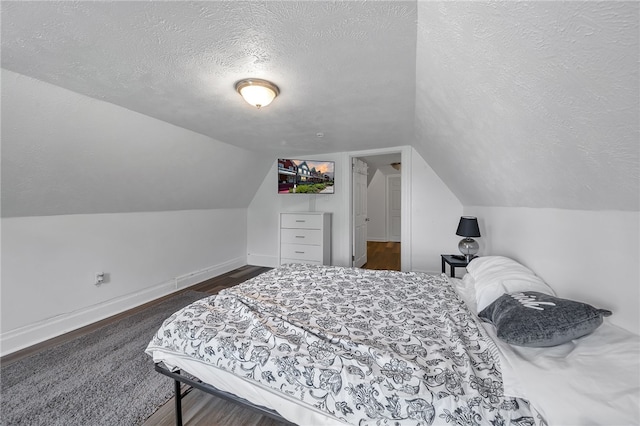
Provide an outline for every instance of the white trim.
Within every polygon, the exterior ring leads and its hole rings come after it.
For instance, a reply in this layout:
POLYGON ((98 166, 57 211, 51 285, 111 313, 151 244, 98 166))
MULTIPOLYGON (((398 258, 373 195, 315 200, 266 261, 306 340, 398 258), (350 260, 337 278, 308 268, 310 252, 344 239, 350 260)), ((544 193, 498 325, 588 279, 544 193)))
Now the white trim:
POLYGON ((244 258, 236 258, 218 265, 211 266, 203 269, 180 276, 175 279, 177 289, 183 289, 220 275, 238 268, 247 264, 244 258))
MULTIPOLYGON (((273 256, 254 254, 247 254, 247 264, 251 265, 267 267, 275 268, 279 266, 279 260, 280 254, 277 256, 273 256)), ((280 252, 280 243, 278 240, 279 248, 280 252)), ((280 236, 277 237, 280 238, 280 236)))
POLYGON ((385 238, 384 237, 378 238, 372 237, 374 238, 367 238, 367 241, 376 242, 387 242, 389 241, 385 238))
POLYGON ((213 266, 181 276, 142 290, 75 311, 49 318, 0 334, 0 356, 4 356, 17 351, 77 329, 136 307, 205 280, 225 273, 245 265, 245 258, 237 258, 221 264, 213 266))
POLYGON ((350 237, 351 245, 350 243, 351 253, 350 258, 350 262, 349 266, 355 266, 356 252, 356 240, 355 235, 356 229, 355 222, 354 195, 353 197, 354 177, 355 169, 357 162, 357 157, 351 156, 349 161, 350 165, 349 172, 349 207, 350 237))
MULTIPOLYGON (((411 253, 412 247, 411 222, 411 160, 412 152, 410 146, 394 147, 350 152, 346 154, 349 160, 347 164, 351 164, 351 159, 354 158, 386 154, 395 153, 401 153, 401 195, 402 199, 401 228, 401 271, 412 271, 411 253)), ((350 170, 349 173, 345 173, 348 177, 347 191, 345 191, 345 202, 349 207, 350 228, 349 237, 349 250, 352 254, 353 240, 353 235, 352 180, 352 174, 350 170)))
MULTIPOLYGON (((385 220, 386 224, 385 229, 385 233, 387 241, 394 242, 400 242, 392 239, 391 224, 391 207, 390 186, 389 182, 390 178, 400 178, 402 186, 402 178, 400 173, 396 174, 388 175, 385 176, 385 220)), ((402 204, 401 207, 402 210, 402 204)), ((402 215, 401 218, 402 221, 402 215)))
POLYGON ((412 169, 412 148, 409 146, 404 146, 401 152, 401 195, 402 199, 401 226, 401 271, 412 271, 412 234, 411 230, 412 204, 412 200, 411 196, 412 190, 412 181, 411 177, 412 169))

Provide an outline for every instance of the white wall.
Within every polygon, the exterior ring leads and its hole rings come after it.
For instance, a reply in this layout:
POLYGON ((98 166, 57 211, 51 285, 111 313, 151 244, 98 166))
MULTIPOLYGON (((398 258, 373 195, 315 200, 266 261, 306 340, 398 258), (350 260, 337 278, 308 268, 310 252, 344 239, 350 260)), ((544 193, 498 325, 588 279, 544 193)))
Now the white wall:
MULTIPOLYGON (((314 196, 306 195, 277 195, 277 172, 275 158, 273 165, 253 199, 248 209, 248 236, 247 247, 249 264, 268 266, 276 266, 278 262, 278 229, 279 213, 283 211, 319 211, 332 212, 332 265, 349 266, 351 261, 350 174, 350 156, 374 155, 369 151, 364 152, 347 152, 304 157, 310 159, 336 161, 336 179, 335 194, 314 196)), ((403 174, 403 183, 410 191, 410 223, 402 222, 403 229, 411 229, 411 255, 409 269, 428 272, 440 272, 440 254, 454 252, 459 238, 454 235, 459 218, 462 213, 462 205, 415 150, 409 147, 398 147, 397 151, 403 150, 402 167, 411 172, 407 183, 403 174)))
POLYGON ((246 208, 270 164, 261 153, 248 151, 115 105, 2 69, 2 246, 1 333, 2 353, 7 353, 106 317, 186 286, 246 264, 246 208), (110 282, 100 287, 93 286, 93 276, 98 270, 110 274, 110 282))
POLYGON ((441 272, 441 254, 457 253, 457 245, 460 238, 455 234, 459 220, 463 210, 462 204, 437 175, 417 151, 412 149, 411 187, 412 247, 412 269, 416 271, 431 272, 441 272))
POLYGON ((1 342, 3 355, 96 321, 246 264, 246 209, 182 211, 2 218, 2 257, 1 342), (93 284, 94 274, 99 271, 108 273, 108 282, 98 287, 93 284))
POLYGON ((295 212, 318 211, 332 213, 332 264, 339 265, 346 265, 344 250, 340 245, 342 241, 337 236, 337 230, 344 228, 343 202, 345 189, 341 182, 344 174, 349 172, 349 168, 345 169, 344 154, 338 153, 317 155, 307 155, 303 156, 305 160, 335 161, 335 175, 339 181, 335 182, 334 194, 278 194, 277 175, 277 158, 273 158, 273 164, 259 188, 249 206, 247 214, 247 259, 249 264, 273 267, 279 266, 279 216, 281 212, 295 212))
POLYGON ((386 175, 377 168, 367 188, 367 215, 370 220, 367 225, 367 241, 388 241, 386 226, 387 214, 386 189, 386 175))
POLYGON ((636 212, 491 207, 465 206, 465 213, 478 217, 482 236, 479 240, 482 254, 504 255, 520 261, 540 276, 562 297, 581 301, 614 311, 609 321, 636 333, 640 331, 640 251, 639 247, 640 231, 640 213, 636 212))

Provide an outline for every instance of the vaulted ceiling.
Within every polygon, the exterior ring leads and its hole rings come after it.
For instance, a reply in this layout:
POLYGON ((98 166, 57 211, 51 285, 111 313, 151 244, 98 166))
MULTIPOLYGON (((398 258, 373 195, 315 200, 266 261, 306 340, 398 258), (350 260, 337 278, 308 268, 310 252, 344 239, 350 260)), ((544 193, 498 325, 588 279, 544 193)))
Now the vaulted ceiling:
MULTIPOLYGON (((240 149, 290 155, 350 151, 412 144, 465 205, 515 206, 631 210, 640 210, 639 55, 638 2, 434 2, 372 1, 86 2, 2 2, 2 68, 176 125, 240 149), (280 86, 281 94, 271 106, 257 110, 245 104, 232 88, 236 80, 248 77, 267 78, 280 86)), ((20 145, 19 141, 3 140, 3 164, 6 144, 20 145)))

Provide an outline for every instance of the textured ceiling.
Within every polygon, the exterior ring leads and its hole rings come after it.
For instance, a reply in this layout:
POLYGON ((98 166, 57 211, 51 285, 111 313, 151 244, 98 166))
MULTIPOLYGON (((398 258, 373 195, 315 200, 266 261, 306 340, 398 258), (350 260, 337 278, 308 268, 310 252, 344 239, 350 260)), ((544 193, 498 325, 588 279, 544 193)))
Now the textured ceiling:
POLYGON ((593 210, 640 210, 640 112, 638 2, 540 2, 418 2, 418 14, 416 100, 416 148, 465 205, 547 207, 593 210))
MULTIPOLYGON (((383 2, 379 1, 131 2, 1 2, 2 68, 108 102, 250 151, 269 152, 269 156, 348 151, 411 144, 465 205, 550 207, 592 210, 640 210, 640 117, 638 2, 383 2), (233 90, 234 81, 248 77, 266 78, 281 86, 281 95, 270 106, 258 111, 244 103, 233 90)), ((58 173, 54 164, 35 180, 28 160, 34 148, 26 143, 19 130, 5 134, 3 122, 3 204, 6 191, 22 197, 20 182, 47 185, 48 173, 58 173), (5 178, 7 153, 9 168, 21 176, 5 178)), ((234 204, 225 201, 202 203, 206 182, 166 174, 160 152, 145 169, 147 180, 187 186, 193 181, 193 194, 164 206, 140 201, 134 196, 148 187, 132 188, 128 196, 140 203, 134 210, 176 209, 234 204)), ((96 164, 78 166, 67 160, 64 167, 78 168, 72 179, 83 179, 96 164)), ((114 152, 105 152, 115 160, 108 165, 121 173, 134 175, 114 152)), ((202 158, 216 154, 198 141, 187 147, 202 158)), ((39 200, 35 191, 29 215, 46 211, 45 201, 39 200)), ((82 150, 84 133, 68 128, 78 139, 68 143, 82 150)), ((62 174, 54 179, 59 191, 65 184, 62 174)), ((250 153, 241 152, 239 157, 254 160, 250 153)), ((79 211, 100 212, 101 208, 83 208, 79 211)), ((127 198, 118 205, 133 205, 127 198)))
POLYGON ((240 147, 256 150, 283 150, 288 153, 331 152, 410 144, 413 133, 415 84, 416 2, 339 2, 329 1, 241 2, 94 2, 90 1, 36 2, 12 2, 2 1, 2 67, 95 98, 107 101, 240 147), (281 94, 270 107, 258 110, 247 105, 234 90, 234 82, 249 77, 269 79, 280 87, 281 94))

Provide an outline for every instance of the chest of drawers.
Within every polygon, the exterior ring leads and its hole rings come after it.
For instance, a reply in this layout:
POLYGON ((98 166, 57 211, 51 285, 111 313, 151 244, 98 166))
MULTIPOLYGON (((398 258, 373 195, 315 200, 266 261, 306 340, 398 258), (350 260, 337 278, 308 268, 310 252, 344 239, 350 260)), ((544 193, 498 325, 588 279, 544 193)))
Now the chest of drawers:
POLYGON ((331 253, 331 213, 321 212, 302 212, 300 213, 281 213, 280 218, 280 264, 291 263, 308 263, 322 265, 329 265, 331 253))

